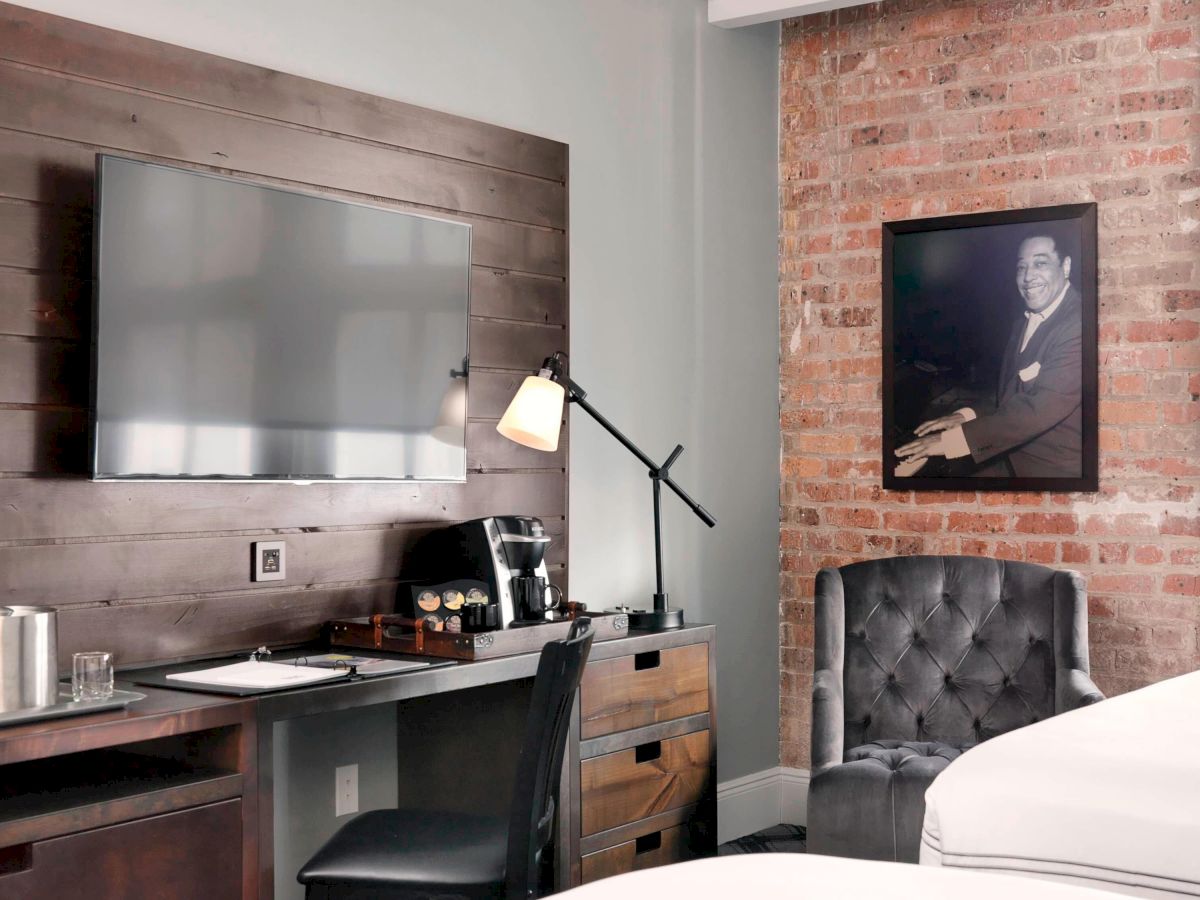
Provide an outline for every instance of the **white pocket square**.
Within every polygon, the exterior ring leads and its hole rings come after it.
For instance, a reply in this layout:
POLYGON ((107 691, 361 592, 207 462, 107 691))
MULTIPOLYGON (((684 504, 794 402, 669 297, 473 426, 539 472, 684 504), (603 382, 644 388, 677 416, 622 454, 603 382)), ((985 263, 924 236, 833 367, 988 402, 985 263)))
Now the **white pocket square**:
POLYGON ((1035 361, 1024 369, 1018 371, 1018 375, 1021 381, 1026 382, 1031 381, 1037 377, 1040 371, 1040 362, 1035 361))

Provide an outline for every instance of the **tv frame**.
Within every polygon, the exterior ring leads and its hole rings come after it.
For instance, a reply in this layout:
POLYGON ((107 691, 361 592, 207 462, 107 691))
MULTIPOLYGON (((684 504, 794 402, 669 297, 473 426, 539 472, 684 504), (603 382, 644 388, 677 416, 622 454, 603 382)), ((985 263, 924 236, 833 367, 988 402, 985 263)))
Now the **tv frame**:
POLYGON ((178 165, 145 160, 119 154, 99 152, 95 156, 92 221, 92 285, 91 298, 88 433, 89 480, 95 482, 151 483, 316 484, 465 484, 469 473, 467 465, 467 427, 469 423, 470 325, 472 302, 471 270, 473 265, 474 232, 472 223, 378 204, 332 197, 316 190, 299 190, 252 178, 232 176, 200 166, 178 165), (464 381, 463 478, 379 477, 334 477, 298 478, 287 476, 255 475, 249 476, 109 475, 96 473, 98 454, 98 429, 97 400, 99 360, 98 345, 100 318, 99 302, 100 278, 102 163, 105 158, 156 168, 168 169, 267 190, 456 225, 468 229, 467 266, 468 271, 464 353, 461 376, 464 381))

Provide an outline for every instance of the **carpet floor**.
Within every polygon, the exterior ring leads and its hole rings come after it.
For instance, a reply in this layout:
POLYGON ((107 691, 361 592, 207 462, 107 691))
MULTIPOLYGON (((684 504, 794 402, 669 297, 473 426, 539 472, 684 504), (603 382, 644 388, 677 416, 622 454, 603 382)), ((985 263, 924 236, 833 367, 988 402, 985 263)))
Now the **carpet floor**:
POLYGON ((718 851, 719 856, 749 853, 779 852, 802 853, 806 851, 806 831, 804 827, 791 825, 777 825, 731 841, 719 846, 718 851))

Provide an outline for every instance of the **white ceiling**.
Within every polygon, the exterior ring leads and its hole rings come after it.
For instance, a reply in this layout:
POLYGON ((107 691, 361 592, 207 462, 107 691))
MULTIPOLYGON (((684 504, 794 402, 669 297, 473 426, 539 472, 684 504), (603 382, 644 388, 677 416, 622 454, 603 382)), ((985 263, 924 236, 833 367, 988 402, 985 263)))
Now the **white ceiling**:
POLYGON ((867 0, 789 0, 708 0, 708 23, 727 28, 732 28, 789 18, 865 4, 867 0))

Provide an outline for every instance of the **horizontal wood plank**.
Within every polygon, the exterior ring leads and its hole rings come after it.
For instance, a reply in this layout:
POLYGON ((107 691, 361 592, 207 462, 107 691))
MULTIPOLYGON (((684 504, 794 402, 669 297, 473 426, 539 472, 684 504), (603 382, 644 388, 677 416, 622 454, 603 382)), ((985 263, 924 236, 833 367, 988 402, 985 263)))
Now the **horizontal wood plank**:
POLYGON ((449 157, 565 182, 567 147, 559 142, 315 81, 4 3, 0 5, 0 56, 10 60, 149 91, 449 157))
MULTIPOLYGON (((0 598, 9 603, 58 606, 160 597, 260 589, 392 579, 404 574, 422 577, 422 561, 411 553, 414 543, 433 526, 416 524, 389 528, 245 536, 114 541, 35 545, 0 548, 0 598), (283 540, 286 545, 286 582, 251 582, 252 542, 258 539, 283 540)), ((561 564, 565 559, 565 543, 554 540, 547 552, 547 564, 561 564)))
POLYGON ((0 337, 0 403, 81 406, 87 404, 89 371, 85 345, 54 341, 40 341, 0 337))
POLYGON ((86 279, 91 277, 91 222, 89 218, 48 207, 17 203, 0 202, 0 266, 42 270, 75 278, 86 279))
MULTIPOLYGON (((65 606, 57 614, 59 670, 69 674, 72 654, 100 646, 113 650, 119 668, 155 663, 159 664, 246 651, 262 645, 286 647, 318 639, 327 620, 360 617, 379 612, 394 613, 398 580, 371 584, 240 593, 94 606, 65 606)), ((568 590, 568 576, 565 566, 556 566, 549 571, 551 582, 568 590)))
POLYGON ((0 269, 0 334, 21 335, 50 338, 77 339, 85 335, 89 318, 91 282, 85 280, 71 279, 58 274, 37 273, 0 269))
POLYGON ((417 203, 434 208, 467 212, 562 230, 566 224, 565 186, 559 183, 438 157, 400 152, 390 148, 225 113, 99 84, 69 79, 51 73, 0 63, 0 128, 36 133, 205 165, 218 165, 233 172, 263 175, 417 203))
POLYGON ((539 369, 542 362, 556 351, 566 349, 566 332, 560 327, 535 325, 497 320, 481 320, 473 319, 471 324, 470 355, 472 367, 497 368, 522 370, 532 374, 539 369))
POLYGON ((84 474, 87 470, 87 413, 81 410, 42 410, 0 409, 0 472, 51 474, 84 474))
MULTIPOLYGON (((565 433, 561 439, 557 451, 550 452, 531 449, 505 438, 496 431, 496 423, 492 421, 467 423, 467 436, 468 467, 471 472, 483 472, 491 470, 525 470, 561 469, 565 467, 567 451, 565 433)), ((0 438, 0 450, 4 441, 0 438)))
POLYGON ((552 325, 566 325, 566 286, 563 280, 540 278, 475 266, 472 272, 471 285, 471 310, 474 315, 517 320, 552 325))
POLYGON ((538 516, 561 516, 565 507, 565 479, 561 473, 469 474, 466 485, 423 483, 273 483, 93 482, 82 479, 0 479, 0 541, 99 536, 202 533, 420 522, 460 521, 481 516, 519 513, 538 516))

